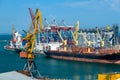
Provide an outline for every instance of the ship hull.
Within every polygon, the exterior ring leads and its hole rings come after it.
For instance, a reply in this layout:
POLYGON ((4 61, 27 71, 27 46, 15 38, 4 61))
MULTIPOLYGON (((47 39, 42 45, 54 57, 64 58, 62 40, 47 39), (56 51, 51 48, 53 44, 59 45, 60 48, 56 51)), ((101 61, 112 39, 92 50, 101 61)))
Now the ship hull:
POLYGON ((15 48, 10 47, 12 46, 4 46, 4 48, 5 50, 14 51, 17 53, 21 52, 22 50, 15 48))
POLYGON ((89 53, 76 53, 66 52, 52 51, 45 51, 44 53, 48 56, 53 58, 67 60, 79 61, 88 62, 94 62, 105 63, 120 64, 120 53, 107 54, 103 54, 89 53))
POLYGON ((4 46, 4 49, 12 51, 16 51, 14 50, 16 49, 9 46, 4 46))

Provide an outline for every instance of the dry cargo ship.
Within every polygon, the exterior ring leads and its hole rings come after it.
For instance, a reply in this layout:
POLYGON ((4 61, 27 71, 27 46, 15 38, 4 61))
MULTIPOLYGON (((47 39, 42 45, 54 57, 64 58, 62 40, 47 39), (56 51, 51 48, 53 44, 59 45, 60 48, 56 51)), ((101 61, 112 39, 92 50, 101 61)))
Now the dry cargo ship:
POLYGON ((99 50, 95 52, 96 51, 93 51, 89 53, 85 50, 87 50, 87 48, 77 48, 79 47, 75 48, 76 47, 72 48, 72 50, 63 51, 57 50, 52 50, 44 51, 45 54, 50 57, 58 59, 70 60, 81 61, 88 62, 92 62, 107 63, 111 63, 120 64, 120 53, 118 52, 116 51, 118 50, 110 49, 99 49, 99 50))
POLYGON ((107 27, 108 30, 104 32, 106 33, 104 34, 106 34, 110 31, 111 31, 109 35, 113 33, 113 37, 114 37, 113 41, 111 41, 109 46, 105 46, 107 45, 107 42, 105 42, 105 39, 103 40, 102 34, 100 32, 98 28, 96 28, 96 32, 94 38, 95 36, 99 37, 99 41, 101 42, 97 43, 99 42, 93 42, 96 43, 95 46, 99 44, 100 44, 100 47, 99 48, 91 47, 93 46, 92 41, 88 40, 87 36, 85 35, 86 33, 81 32, 83 31, 79 31, 79 23, 77 20, 76 27, 76 31, 73 33, 72 34, 74 42, 74 44, 72 46, 67 44, 67 39, 63 39, 61 34, 60 34, 58 30, 57 32, 62 41, 63 45, 61 45, 58 47, 55 48, 57 49, 52 49, 53 46, 49 46, 48 44, 48 46, 44 52, 47 56, 58 59, 71 60, 79 61, 90 62, 108 63, 120 64, 120 52, 119 48, 120 50, 119 44, 116 48, 115 45, 117 44, 112 44, 111 42, 117 43, 116 42, 117 38, 116 37, 114 34, 117 34, 118 27, 116 27, 112 30, 114 31, 108 29, 110 29, 110 27, 107 27), (82 46, 78 45, 79 41, 78 40, 78 34, 81 34, 82 35, 84 39, 82 43, 86 42, 86 46, 82 46))

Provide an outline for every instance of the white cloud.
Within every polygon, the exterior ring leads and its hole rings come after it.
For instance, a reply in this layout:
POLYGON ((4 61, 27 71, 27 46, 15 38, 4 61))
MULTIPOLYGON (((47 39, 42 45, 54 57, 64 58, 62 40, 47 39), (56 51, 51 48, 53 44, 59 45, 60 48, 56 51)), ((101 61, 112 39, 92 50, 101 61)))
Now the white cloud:
POLYGON ((75 8, 78 7, 90 4, 93 0, 88 0, 90 1, 80 1, 68 2, 62 3, 62 6, 71 7, 75 8))
POLYGON ((110 8, 113 10, 118 11, 120 11, 120 0, 103 0, 104 4, 105 6, 105 4, 110 8))
POLYGON ((97 8, 95 9, 102 7, 107 7, 107 8, 115 11, 119 11, 120 13, 120 0, 86 0, 88 1, 84 0, 86 1, 80 1, 66 2, 62 3, 61 6, 68 7, 76 8, 79 7, 90 6, 88 7, 92 6, 92 8, 97 8))

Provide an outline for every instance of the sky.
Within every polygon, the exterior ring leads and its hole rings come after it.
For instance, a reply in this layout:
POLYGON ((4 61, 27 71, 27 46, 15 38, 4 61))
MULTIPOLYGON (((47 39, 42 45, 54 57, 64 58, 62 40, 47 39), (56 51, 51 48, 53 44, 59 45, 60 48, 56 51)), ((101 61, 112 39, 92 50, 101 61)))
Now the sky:
POLYGON ((108 25, 113 26, 111 25, 116 24, 120 25, 120 0, 0 0, 0 33, 11 33, 12 29, 12 25, 14 25, 15 29, 16 30, 20 32, 24 29, 27 31, 29 28, 31 23, 31 19, 30 14, 28 8, 31 8, 33 12, 34 13, 37 8, 41 11, 43 20, 44 20, 45 17, 50 23, 54 18, 59 25, 62 20, 64 20, 67 25, 72 25, 74 26, 76 21, 79 20, 80 24, 80 26, 79 27, 83 29, 86 28, 93 28, 97 26, 98 27, 104 27, 108 25))

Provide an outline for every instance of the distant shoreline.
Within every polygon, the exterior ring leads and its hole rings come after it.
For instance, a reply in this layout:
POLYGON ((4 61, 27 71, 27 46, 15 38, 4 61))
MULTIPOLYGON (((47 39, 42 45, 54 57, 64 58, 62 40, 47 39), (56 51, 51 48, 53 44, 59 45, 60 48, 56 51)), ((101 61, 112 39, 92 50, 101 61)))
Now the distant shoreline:
POLYGON ((0 35, 13 35, 10 33, 0 33, 0 35))

